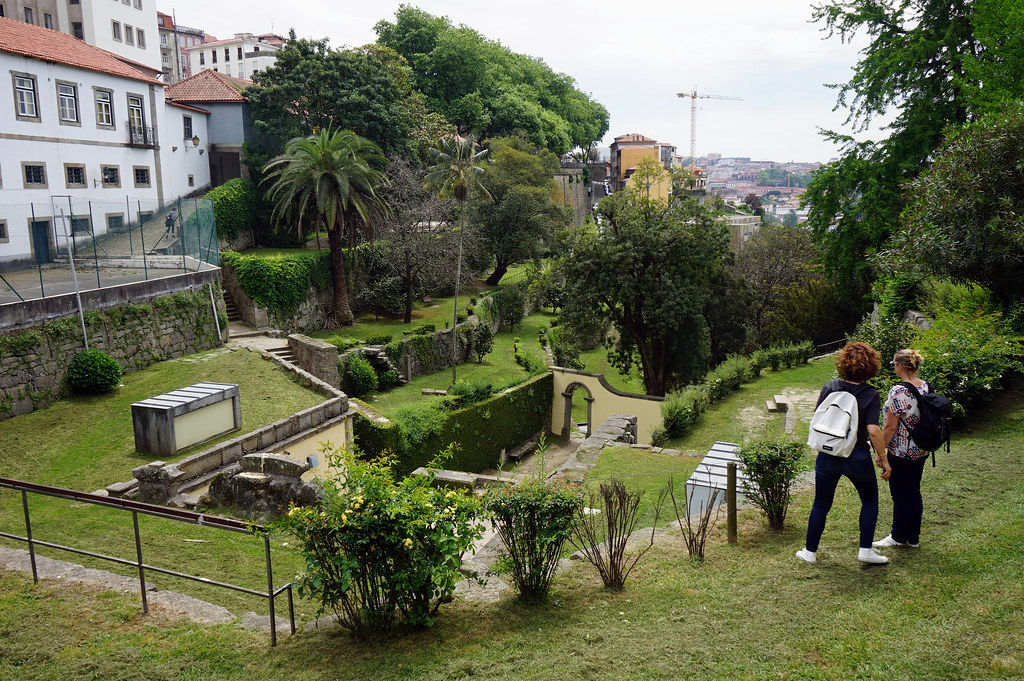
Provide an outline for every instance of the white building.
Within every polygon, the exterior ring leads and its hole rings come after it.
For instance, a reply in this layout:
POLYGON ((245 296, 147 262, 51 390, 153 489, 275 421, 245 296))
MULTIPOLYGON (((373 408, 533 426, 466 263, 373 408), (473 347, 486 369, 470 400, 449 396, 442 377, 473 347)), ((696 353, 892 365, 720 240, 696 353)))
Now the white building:
POLYGON ((161 71, 161 55, 158 43, 158 30, 155 0, 0 0, 0 16, 66 33, 95 46, 156 70, 161 71))
POLYGON ((284 41, 282 37, 275 34, 264 34, 256 36, 250 33, 238 33, 234 38, 209 42, 187 48, 192 75, 205 70, 212 70, 229 76, 251 80, 255 74, 264 70, 275 63, 277 52, 283 47, 284 41))
POLYGON ((71 229, 101 235, 109 230, 118 231, 144 213, 152 213, 174 198, 203 190, 209 183, 207 112, 201 108, 165 101, 163 84, 149 72, 132 67, 117 57, 59 32, 0 17, 0 68, 11 75, 6 85, 0 82, 0 261, 50 262, 63 241, 58 239, 68 221, 60 218, 63 207, 76 213, 71 229))

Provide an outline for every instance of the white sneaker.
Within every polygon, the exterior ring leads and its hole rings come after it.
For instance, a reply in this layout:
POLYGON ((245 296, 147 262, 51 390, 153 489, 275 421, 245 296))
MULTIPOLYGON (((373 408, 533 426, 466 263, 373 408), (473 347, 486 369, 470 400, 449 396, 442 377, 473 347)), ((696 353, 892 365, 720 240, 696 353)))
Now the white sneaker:
POLYGON ((816 564, 816 552, 811 552, 805 548, 800 550, 795 553, 796 557, 807 563, 812 564, 816 564))
POLYGON ((880 540, 873 542, 873 547, 885 548, 890 547, 905 546, 908 544, 901 542, 899 542, 893 538, 891 534, 880 540))
POLYGON ((908 543, 905 545, 911 548, 920 548, 920 543, 908 543))
POLYGON ((858 560, 865 563, 874 564, 885 564, 889 562, 888 557, 878 554, 871 548, 860 548, 858 554, 858 560))

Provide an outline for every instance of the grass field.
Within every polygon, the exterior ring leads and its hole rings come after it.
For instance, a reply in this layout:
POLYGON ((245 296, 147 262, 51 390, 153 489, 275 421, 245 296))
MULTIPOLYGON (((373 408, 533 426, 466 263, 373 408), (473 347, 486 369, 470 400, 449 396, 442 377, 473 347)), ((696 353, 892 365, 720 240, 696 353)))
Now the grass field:
MULTIPOLYGON (((891 550, 891 566, 866 568, 854 561, 858 504, 851 485, 841 484, 816 566, 798 564, 791 553, 801 546, 810 494, 797 495, 784 533, 770 532, 755 512, 741 512, 739 545, 729 546, 717 530, 703 565, 688 560, 678 538, 661 539, 620 594, 604 591, 590 566, 577 564, 556 578, 550 603, 538 606, 507 599, 492 605, 457 602, 445 608, 435 628, 392 641, 358 645, 337 634, 318 632, 300 635, 271 650, 266 636, 227 626, 202 627, 141 617, 134 598, 70 589, 51 583, 34 586, 22 575, 0 574, 0 678, 80 680, 309 679, 639 679, 999 679, 1024 676, 1024 589, 1024 479, 1020 475, 1020 453, 1024 447, 1024 392, 1005 394, 956 435, 953 454, 940 457, 938 469, 927 468, 924 481, 926 512, 921 549, 891 550)), ((883 488, 881 537, 890 507, 883 488)))

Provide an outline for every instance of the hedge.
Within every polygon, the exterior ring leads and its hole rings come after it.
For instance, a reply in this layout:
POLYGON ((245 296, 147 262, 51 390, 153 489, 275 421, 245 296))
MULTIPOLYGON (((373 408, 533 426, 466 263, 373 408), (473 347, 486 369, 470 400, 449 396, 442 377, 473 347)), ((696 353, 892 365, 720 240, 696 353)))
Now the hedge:
POLYGON ((222 239, 232 239, 242 230, 254 229, 262 200, 255 185, 249 178, 234 178, 208 192, 204 197, 212 202, 218 237, 222 239))
POLYGON ((301 304, 308 299, 312 290, 325 290, 331 286, 329 253, 314 253, 302 252, 269 256, 243 254, 232 251, 224 251, 221 255, 221 262, 234 270, 240 287, 255 303, 264 308, 278 321, 288 320, 296 314, 301 304))
POLYGON ((553 396, 553 376, 548 373, 529 380, 507 391, 464 408, 449 412, 436 405, 428 405, 400 410, 392 423, 382 424, 357 414, 354 425, 357 444, 364 454, 374 456, 389 450, 398 456, 397 474, 404 475, 428 463, 453 442, 457 445, 453 457, 442 464, 445 469, 475 472, 498 467, 501 450, 519 446, 544 428, 548 423, 553 396))

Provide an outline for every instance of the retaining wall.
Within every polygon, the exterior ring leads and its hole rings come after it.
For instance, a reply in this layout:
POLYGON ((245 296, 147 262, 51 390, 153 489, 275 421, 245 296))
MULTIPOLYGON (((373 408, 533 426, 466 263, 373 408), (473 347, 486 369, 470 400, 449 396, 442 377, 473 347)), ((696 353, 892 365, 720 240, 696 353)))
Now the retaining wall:
POLYGON ((321 340, 298 334, 292 334, 287 337, 289 347, 294 354, 296 363, 317 378, 334 387, 340 387, 340 376, 338 366, 339 352, 336 346, 321 340))

